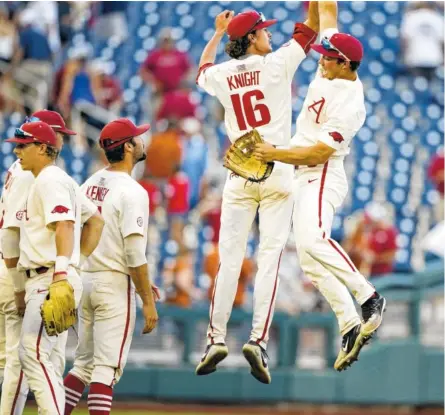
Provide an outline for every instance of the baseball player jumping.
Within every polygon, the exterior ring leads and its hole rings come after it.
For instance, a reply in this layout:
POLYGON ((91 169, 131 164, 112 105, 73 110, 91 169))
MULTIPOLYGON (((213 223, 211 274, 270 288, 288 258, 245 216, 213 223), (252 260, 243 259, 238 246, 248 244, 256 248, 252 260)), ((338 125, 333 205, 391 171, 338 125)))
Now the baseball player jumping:
MULTIPOLYGON (((0 315, 1 335, 4 335, 6 350, 6 362, 4 382, 2 389, 0 409, 0 415, 12 414, 17 415, 22 414, 28 393, 28 384, 22 371, 19 359, 18 350, 22 321, 25 308, 25 287, 26 277, 24 273, 17 271, 17 263, 19 258, 20 216, 16 214, 26 202, 29 190, 34 181, 34 175, 29 171, 23 171, 20 160, 16 160, 8 170, 2 193, 0 212, 3 214, 0 220, 2 231, 2 237, 5 241, 2 251, 4 262, 0 261, 1 270, 0 275, 1 294, 0 301, 0 315)), ((46 110, 36 111, 25 122, 42 121, 51 126, 56 134, 60 146, 63 146, 63 136, 77 134, 67 128, 63 119, 58 112, 46 110)), ((65 368, 65 350, 67 338, 67 332, 60 334, 50 358, 57 374, 62 378, 65 368)))
POLYGON ((100 143, 110 164, 107 168, 99 171, 89 178, 82 186, 82 190, 86 195, 101 211, 105 221, 103 236, 97 248, 83 266, 81 274, 84 290, 79 311, 79 341, 75 356, 74 366, 65 379, 66 400, 65 415, 69 415, 76 406, 86 386, 89 385, 88 404, 90 415, 101 415, 110 413, 112 404, 113 388, 122 375, 127 359, 133 335, 136 315, 135 290, 143 302, 142 310, 145 320, 144 333, 150 333, 156 326, 158 318, 148 272, 146 255, 149 203, 147 192, 131 177, 132 170, 138 162, 145 160, 144 142, 141 136, 149 130, 150 124, 136 126, 128 119, 122 118, 107 124, 101 132, 100 143))
MULTIPOLYGON (((25 289, 26 308, 22 324, 19 348, 19 357, 23 371, 34 394, 41 414, 54 415, 63 413, 65 398, 63 380, 51 361, 50 357, 58 341, 53 332, 58 327, 60 322, 55 322, 56 326, 45 326, 41 316, 41 310, 46 301, 55 301, 63 299, 48 295, 57 291, 59 287, 66 287, 68 296, 72 296, 74 290, 73 307, 78 304, 82 290, 81 282, 73 265, 78 265, 80 257, 88 257, 97 245, 102 231, 103 221, 95 206, 82 194, 78 185, 62 170, 54 164, 61 147, 61 144, 52 128, 44 122, 37 121, 24 124, 16 130, 15 137, 5 141, 16 143, 15 152, 23 170, 31 172, 35 178, 30 187, 25 204, 16 214, 20 221, 19 261, 17 267, 18 272, 24 272, 26 276, 25 289)), ((16 250, 16 242, 4 237, 2 249, 16 250)), ((75 310, 70 310, 68 316, 72 317, 75 310)))
POLYGON ((337 317, 342 337, 342 347, 333 367, 340 372, 357 359, 360 350, 381 324, 386 301, 356 268, 339 244, 329 237, 335 212, 343 202, 349 188, 343 164, 344 157, 349 153, 350 142, 365 121, 365 111, 363 86, 357 74, 357 70, 363 57, 363 48, 359 40, 348 34, 337 32, 337 3, 324 1, 319 3, 319 15, 322 43, 311 47, 321 55, 318 73, 311 83, 302 109, 297 120, 297 132, 292 141, 296 147, 289 149, 279 149, 270 144, 257 144, 255 156, 264 161, 276 160, 297 167, 293 187, 295 202, 293 221, 296 244, 301 267, 329 302, 337 317), (361 306, 363 321, 362 325, 348 288, 361 306))
MULTIPOLYGON (((227 9, 216 17, 214 34, 202 53, 197 81, 198 85, 221 102, 225 110, 225 124, 228 137, 232 142, 254 128, 268 141, 279 147, 289 148, 291 135, 291 84, 296 70, 309 51, 309 46, 316 40, 318 27, 316 2, 310 2, 308 17, 304 24, 296 23, 292 39, 276 51, 272 52, 271 35, 267 28, 275 24, 277 20, 265 20, 263 15, 255 11, 249 11, 236 15, 227 9), (218 45, 227 31, 229 38, 225 51, 233 59, 220 64, 214 65, 218 45)), ((250 183, 238 176, 228 173, 223 195, 220 236, 219 241, 220 264, 210 307, 210 321, 207 333, 207 348, 196 369, 196 375, 206 375, 215 371, 217 364, 227 356, 228 349, 225 343, 226 329, 237 288, 237 283, 245 253, 249 230, 258 210, 260 219, 260 240, 258 256, 258 270, 255 280, 253 325, 249 341, 243 347, 243 353, 250 365, 252 375, 261 382, 267 384, 271 382, 266 351, 278 285, 278 269, 281 255, 290 231, 293 204, 292 193, 293 166, 277 162, 270 177, 262 183, 250 183)))

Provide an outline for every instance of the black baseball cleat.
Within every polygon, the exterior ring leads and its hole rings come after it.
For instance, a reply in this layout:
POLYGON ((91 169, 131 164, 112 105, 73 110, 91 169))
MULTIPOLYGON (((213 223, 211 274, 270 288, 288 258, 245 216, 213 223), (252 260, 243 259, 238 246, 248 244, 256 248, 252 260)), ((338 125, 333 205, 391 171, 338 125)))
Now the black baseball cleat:
POLYGON ((362 324, 358 324, 347 333, 343 336, 341 349, 337 358, 334 364, 334 369, 338 371, 346 370, 352 363, 358 360, 358 356, 363 346, 368 342, 372 335, 368 336, 363 335, 361 328, 362 328, 362 324))
POLYGON ((375 292, 371 298, 370 298, 361 306, 362 310, 362 316, 363 320, 362 329, 362 333, 365 337, 372 336, 375 331, 379 328, 382 322, 383 318, 383 313, 386 307, 386 299, 382 296, 376 292, 375 292))
POLYGON ((215 343, 207 346, 206 350, 202 357, 200 362, 197 367, 195 371, 196 375, 207 375, 212 373, 217 370, 216 365, 226 358, 228 354, 228 350, 227 346, 223 343, 215 343))
POLYGON ((243 346, 242 352, 251 367, 251 374, 259 381, 265 384, 271 384, 271 376, 268 367, 268 357, 266 352, 260 345, 255 342, 251 340, 243 346))

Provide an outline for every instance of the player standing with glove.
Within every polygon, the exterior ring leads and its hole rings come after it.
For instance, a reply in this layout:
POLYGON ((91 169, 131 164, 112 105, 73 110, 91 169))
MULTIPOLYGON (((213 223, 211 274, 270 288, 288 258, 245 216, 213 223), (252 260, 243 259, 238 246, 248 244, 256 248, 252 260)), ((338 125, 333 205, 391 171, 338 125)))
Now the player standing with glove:
POLYGON ((348 184, 343 164, 344 157, 349 153, 351 140, 364 123, 366 116, 363 86, 357 74, 357 70, 363 57, 363 48, 359 40, 348 34, 337 32, 337 6, 336 2, 323 1, 319 3, 320 30, 322 39, 321 44, 311 47, 322 55, 319 62, 319 71, 309 87, 307 96, 297 120, 297 132, 291 143, 296 146, 288 150, 275 148, 270 144, 257 144, 255 154, 258 159, 268 162, 275 160, 298 166, 293 186, 295 201, 293 223, 298 256, 302 269, 329 302, 337 317, 342 337, 342 346, 334 366, 337 371, 344 370, 357 359, 360 350, 381 324, 386 301, 356 268, 348 256, 336 241, 330 238, 331 229, 336 209, 342 204, 348 190, 348 184), (348 290, 348 288, 362 308, 363 325, 348 290))
MULTIPOLYGON (((20 160, 16 160, 8 170, 6 177, 1 199, 1 214, 2 254, 6 267, 0 274, 2 296, 0 302, 0 320, 5 332, 6 360, 5 372, 0 405, 0 415, 21 415, 28 395, 28 384, 22 372, 18 354, 18 348, 23 317, 25 310, 25 284, 27 279, 25 273, 17 271, 17 265, 20 253, 19 245, 21 216, 16 214, 23 209, 31 186, 35 179, 31 171, 23 171, 20 160)), ((43 121, 51 127, 56 134, 60 146, 63 146, 63 135, 76 135, 75 132, 67 128, 63 119, 57 112, 46 110, 41 110, 32 114, 25 122, 43 121)), ((62 378, 65 368, 65 350, 68 332, 58 335, 57 343, 52 352, 50 359, 57 374, 62 378)))
POLYGON ((90 415, 100 415, 107 414, 111 411, 113 388, 122 375, 127 359, 133 335, 136 315, 135 290, 143 302, 142 310, 145 320, 144 333, 150 333, 156 326, 158 318, 148 272, 146 253, 149 212, 149 202, 147 192, 130 176, 135 165, 146 158, 143 140, 141 136, 149 130, 150 124, 136 126, 128 119, 121 118, 106 125, 100 135, 100 143, 110 164, 107 168, 99 171, 89 178, 82 186, 82 190, 86 195, 101 211, 105 221, 103 236, 98 247, 83 266, 81 273, 84 291, 79 309, 79 342, 76 350, 74 366, 65 379, 66 398, 65 415, 69 415, 75 408, 86 386, 89 385, 88 406, 90 415))
MULTIPOLYGON (((228 136, 232 143, 247 133, 257 131, 266 141, 285 148, 289 147, 291 135, 291 84, 296 71, 317 36, 318 20, 316 2, 310 2, 308 18, 304 24, 297 22, 291 40, 273 53, 271 46, 271 35, 267 28, 276 23, 276 20, 265 20, 264 16, 254 10, 235 15, 227 10, 217 16, 215 22, 215 33, 205 48, 201 57, 197 84, 212 96, 216 96, 225 109, 225 125, 228 136), (214 64, 218 45, 227 31, 229 39, 225 52, 233 59, 218 65, 214 64)), ((275 163, 273 171, 265 173, 264 177, 270 176, 261 183, 249 183, 242 177, 228 173, 223 195, 219 248, 220 264, 210 307, 210 322, 207 333, 207 348, 196 370, 196 375, 204 375, 214 372, 217 364, 227 356, 228 349, 225 343, 226 329, 237 288, 237 283, 245 253, 249 230, 258 210, 260 219, 260 240, 258 256, 258 270, 255 280, 253 325, 249 341, 243 346, 243 354, 250 364, 252 375, 261 382, 269 384, 271 380, 267 362, 266 350, 274 309, 278 284, 278 271, 281 255, 290 231, 293 204, 292 189, 293 167, 282 163, 275 163)))
POLYGON ((38 121, 24 124, 16 132, 15 137, 5 141, 16 143, 15 153, 19 159, 23 170, 30 171, 36 179, 31 187, 24 207, 15 214, 21 219, 20 232, 20 256, 17 268, 19 272, 24 270, 26 277, 26 309, 23 320, 19 349, 19 356, 23 371, 34 394, 41 414, 53 415, 63 413, 65 397, 62 381, 50 360, 50 356, 57 342, 56 334, 68 329, 75 321, 75 308, 79 301, 82 290, 80 279, 72 265, 78 265, 80 255, 87 257, 96 247, 100 239, 103 223, 95 205, 88 201, 81 192, 79 186, 62 170, 54 165, 61 146, 54 131, 46 123, 38 121), (84 227, 80 229, 82 222, 84 227))

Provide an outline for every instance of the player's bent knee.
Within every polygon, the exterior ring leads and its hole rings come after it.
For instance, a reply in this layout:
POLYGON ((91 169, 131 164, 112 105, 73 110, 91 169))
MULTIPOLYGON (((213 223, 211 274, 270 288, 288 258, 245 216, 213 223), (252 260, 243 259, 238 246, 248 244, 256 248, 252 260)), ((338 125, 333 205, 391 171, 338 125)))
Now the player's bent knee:
POLYGON ((112 386, 117 383, 122 375, 122 370, 107 366, 101 366, 99 365, 94 368, 91 380, 91 383, 101 383, 110 386, 112 386))
POLYGON ((86 385, 88 385, 91 383, 92 379, 93 368, 85 367, 74 366, 73 369, 71 369, 69 373, 76 377, 78 379, 83 383, 86 385))

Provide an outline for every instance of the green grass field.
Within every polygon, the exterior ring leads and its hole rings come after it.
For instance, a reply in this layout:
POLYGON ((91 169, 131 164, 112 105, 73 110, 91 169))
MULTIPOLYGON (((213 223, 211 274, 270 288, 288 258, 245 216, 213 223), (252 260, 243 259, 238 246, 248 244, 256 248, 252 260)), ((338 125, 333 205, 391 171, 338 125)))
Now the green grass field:
MULTIPOLYGON (((145 411, 138 410, 136 411, 122 411, 118 410, 116 411, 112 410, 111 413, 113 415, 125 415, 130 414, 137 415, 135 414, 142 415, 169 415, 176 414, 171 412, 145 411)), ((37 415, 37 409, 29 408, 24 411, 23 415, 37 415)), ((73 415, 88 415, 88 410, 78 410, 73 412, 73 415)), ((196 413, 188 412, 179 412, 181 413, 176 412, 177 415, 197 415, 196 413)), ((208 413, 199 413, 199 415, 215 415, 208 413)), ((235 413, 230 415, 236 415, 235 413)))
MULTIPOLYGON (((213 413, 205 413, 199 412, 199 414, 195 412, 164 412, 154 411, 132 410, 112 410, 111 413, 113 415, 126 415, 130 414, 137 415, 135 414, 142 415, 171 415, 175 414, 177 415, 216 415, 213 413)), ((22 415, 37 415, 37 408, 26 408, 22 415)), ((80 409, 73 412, 73 415, 89 415, 87 409, 80 409)), ((242 415, 239 414, 230 413, 230 415, 242 415)), ((218 413, 218 415, 223 415, 225 414, 218 413)), ((242 414, 245 415, 249 414, 242 414)))

